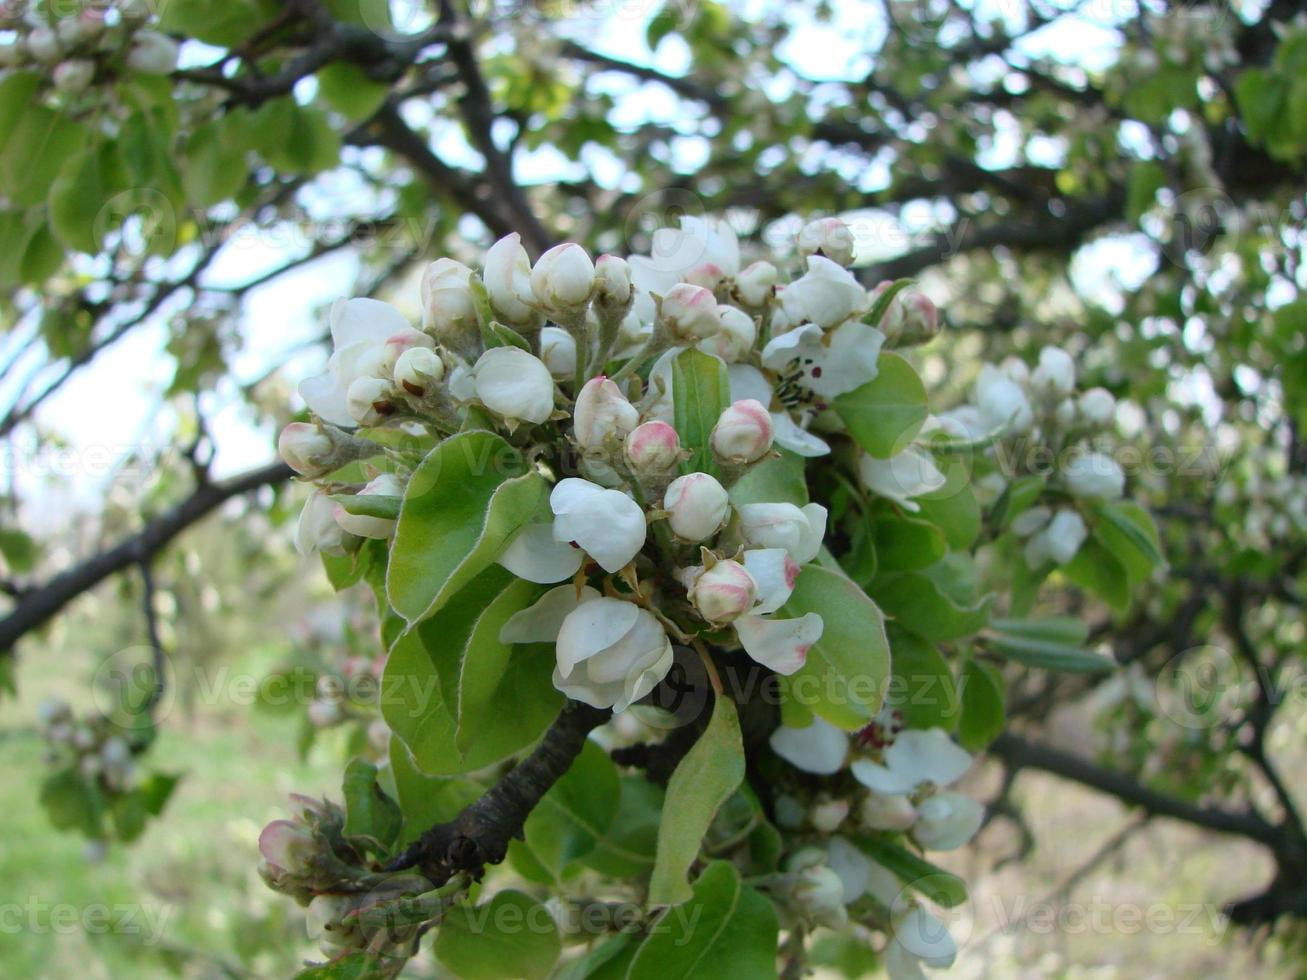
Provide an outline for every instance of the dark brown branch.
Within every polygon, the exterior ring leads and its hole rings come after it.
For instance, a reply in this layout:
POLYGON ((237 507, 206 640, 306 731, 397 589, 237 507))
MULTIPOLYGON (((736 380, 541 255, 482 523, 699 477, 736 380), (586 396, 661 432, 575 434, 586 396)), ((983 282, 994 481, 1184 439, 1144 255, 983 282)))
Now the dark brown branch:
POLYGON ((417 867, 438 886, 459 872, 479 877, 486 865, 497 864, 505 858, 510 840, 522 837, 525 821, 547 791, 565 774, 584 747, 588 734, 611 717, 610 710, 594 708, 579 702, 569 701, 533 751, 479 799, 464 809, 454 820, 430 828, 391 863, 390 870, 417 867))
POLYGON ((31 587, 7 616, 0 621, 0 653, 11 651, 20 638, 44 625, 74 599, 117 572, 149 560, 185 530, 227 501, 267 485, 283 482, 293 474, 287 465, 277 461, 228 480, 201 484, 182 502, 149 522, 139 531, 114 546, 83 561, 39 586, 31 587))

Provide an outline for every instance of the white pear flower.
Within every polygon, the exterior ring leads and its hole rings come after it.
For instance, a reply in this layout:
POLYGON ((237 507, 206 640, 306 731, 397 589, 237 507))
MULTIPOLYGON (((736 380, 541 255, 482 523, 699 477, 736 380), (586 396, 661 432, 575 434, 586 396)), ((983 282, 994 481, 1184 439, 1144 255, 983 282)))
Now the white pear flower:
POLYGON ((1078 414, 1086 421, 1094 425, 1105 425, 1111 420, 1115 412, 1116 404, 1115 398, 1106 388, 1096 387, 1083 392, 1079 397, 1077 403, 1078 414))
POLYGON ((323 491, 315 491, 306 502, 299 518, 295 538, 296 549, 302 556, 307 557, 317 552, 337 556, 344 555, 349 538, 345 530, 335 520, 336 503, 323 491))
POLYGON ((831 329, 866 312, 869 307, 868 291, 849 271, 836 262, 819 255, 812 255, 807 258, 807 270, 803 276, 780 289, 780 305, 786 319, 792 324, 811 323, 823 328, 831 329))
POLYGON ((877 459, 863 452, 858 458, 858 473, 863 484, 874 493, 895 501, 906 510, 916 512, 921 508, 912 498, 933 492, 944 486, 946 479, 928 452, 913 447, 909 447, 887 460, 877 459))
POLYGON ((957 792, 941 792, 929 796, 917 806, 917 818, 912 828, 913 838, 926 850, 947 851, 962 847, 974 837, 983 823, 985 812, 983 805, 969 797, 957 792))
POLYGON ((957 946, 945 923, 918 904, 913 902, 895 916, 890 939, 883 956, 886 969, 891 980, 925 980, 922 964, 937 969, 949 968, 954 962, 957 954, 957 946))
POLYGON ((573 415, 574 437, 582 450, 602 450, 610 440, 622 441, 639 423, 639 414, 617 385, 606 377, 601 375, 587 381, 577 396, 573 415))
POLYGON ((794 421, 788 410, 773 410, 769 407, 775 405, 775 391, 761 371, 748 364, 730 364, 728 370, 732 401, 753 400, 769 408, 775 444, 805 458, 829 454, 831 448, 823 439, 809 432, 794 421))
POLYGON ((814 324, 808 323, 773 338, 761 352, 762 365, 776 372, 779 377, 776 388, 779 399, 790 408, 798 409, 810 407, 823 411, 830 400, 874 380, 878 373, 877 361, 886 337, 881 331, 858 320, 849 320, 827 332, 814 324))
POLYGON ((583 247, 574 243, 563 243, 548 250, 538 259, 531 272, 530 283, 538 307, 551 317, 564 318, 574 316, 588 305, 595 281, 595 266, 583 247))
POLYGON ((555 643, 557 663, 553 679, 555 687, 567 696, 599 708, 611 707, 619 713, 650 692, 670 669, 674 657, 670 641, 661 624, 650 612, 622 599, 603 597, 586 585, 579 594, 573 585, 566 584, 549 591, 535 605, 512 616, 500 631, 501 643, 555 643))
POLYGON ((488 349, 480 356, 472 370, 476 395, 488 409, 506 418, 541 424, 549 418, 554 409, 554 380, 545 364, 531 354, 517 347, 505 346, 488 349))
POLYGON ((158 32, 146 30, 139 30, 132 35, 130 46, 126 59, 127 67, 133 71, 150 75, 167 75, 176 70, 179 52, 179 45, 175 40, 158 32))
POLYGON ((568 331, 558 327, 546 326, 540 330, 540 357, 554 378, 564 380, 572 379, 576 370, 577 347, 575 339, 568 331))
POLYGON ((739 240, 730 226, 719 219, 690 216, 681 216, 679 229, 663 228, 653 232, 650 256, 634 255, 629 258, 634 283, 639 293, 664 295, 678 283, 687 282, 714 289, 722 280, 735 277, 740 270, 739 240))
MULTIPOLYGON (((397 520, 349 513, 341 504, 336 504, 334 515, 336 521, 347 533, 366 538, 385 539, 392 536, 397 520)), ((380 496, 403 497, 405 486, 400 478, 390 473, 383 473, 373 479, 359 491, 358 496, 380 496)))
POLYGON ((671 482, 665 491, 663 505, 668 514, 668 522, 674 534, 687 541, 701 542, 715 534, 725 521, 730 510, 727 492, 716 479, 707 473, 696 472, 681 476, 671 482))
POLYGON ((428 264, 423 273, 420 284, 424 328, 441 340, 457 345, 478 331, 477 311, 470 281, 474 273, 467 265, 449 258, 440 258, 428 264))
POLYGON ((773 264, 763 261, 756 261, 743 269, 735 278, 735 287, 734 294, 743 305, 752 309, 759 309, 765 306, 773 294, 778 280, 778 272, 773 264))
POLYGON ((535 297, 531 284, 531 265, 519 233, 512 233, 495 242, 486 253, 483 270, 483 279, 492 308, 503 323, 519 328, 532 329, 539 326, 544 317, 534 308, 535 297))
POLYGON ((1060 348, 1046 346, 1040 352, 1038 365, 1031 374, 1029 383, 1032 390, 1051 398, 1064 398, 1070 395, 1075 388, 1076 370, 1074 361, 1070 355, 1060 348))
POLYGON ((336 300, 330 311, 330 327, 334 350, 324 373, 304 380, 299 387, 299 393, 310 409, 324 421, 342 427, 354 427, 357 423, 349 411, 348 394, 351 385, 360 378, 391 378, 398 356, 411 347, 435 347, 432 338, 414 329, 400 312, 386 303, 366 298, 336 300))
POLYGON ((787 864, 787 868, 795 876, 791 897, 807 920, 814 924, 834 929, 841 929, 849 922, 842 882, 837 873, 826 864, 824 853, 812 848, 819 855, 817 860, 809 859, 804 851, 795 854, 787 864))
POLYGON ((1069 492, 1076 497, 1113 500, 1123 496, 1125 475, 1120 465, 1108 455, 1101 453, 1085 453, 1069 461, 1062 472, 1069 492))
POLYGON ((746 546, 765 549, 777 548, 784 549, 795 563, 802 566, 817 557, 825 531, 827 516, 827 509, 820 504, 810 503, 801 508, 791 503, 748 503, 739 508, 738 534, 746 546))
MULTIPOLYGON (((1059 509, 1049 522, 1030 536, 1025 548, 1025 559, 1030 568, 1039 568, 1049 562, 1060 565, 1065 564, 1073 559, 1088 536, 1087 528, 1082 518, 1075 510, 1059 509)), ((1012 524, 1015 533, 1017 523, 1032 512, 1026 511, 1012 524)), ((1032 510, 1048 510, 1045 508, 1033 508, 1032 510)))
POLYGON ((721 413, 710 435, 710 445, 717 458, 733 464, 750 463, 762 458, 771 448, 773 437, 771 417, 766 408, 757 400, 746 399, 734 402, 721 413))
POLYGON ((566 542, 583 550, 609 573, 617 573, 637 555, 645 543, 646 533, 645 515, 637 503, 621 491, 604 488, 581 478, 568 478, 559 482, 551 492, 550 504, 555 516, 553 532, 557 541, 566 542))
POLYGON ((392 414, 395 408, 392 400, 397 392, 391 380, 383 378, 367 377, 359 377, 352 382, 346 392, 346 401, 347 409, 354 423, 364 427, 377 425, 388 415, 392 414))
POLYGON ((94 77, 95 71, 95 63, 82 59, 72 59, 58 63, 53 72, 52 79, 55 87, 60 91, 71 94, 77 94, 85 90, 90 84, 94 77))
POLYGON ((970 755, 953 741, 943 729, 911 729, 900 732, 883 751, 880 764, 866 757, 856 760, 849 766, 855 778, 869 789, 884 795, 909 795, 925 789, 944 787, 956 782, 970 767, 972 760, 970 755))
POLYGON ((723 304, 717 306, 718 328, 714 334, 696 345, 699 350, 716 356, 723 361, 729 364, 741 361, 747 357, 753 349, 757 338, 757 326, 753 317, 735 307, 723 304))
POLYGON ((872 830, 905 831, 912 827, 918 818, 917 810, 908 796, 899 794, 885 795, 869 790, 860 810, 860 817, 863 827, 872 830))
POLYGON ((531 523, 522 529, 499 557, 497 562, 521 579, 540 584, 552 584, 570 579, 579 569, 584 559, 584 553, 567 541, 557 540, 552 523, 531 523))
POLYGON ((850 740, 847 732, 820 718, 814 717, 812 722, 804 727, 779 726, 770 736, 769 743, 773 751, 783 759, 802 771, 818 775, 830 775, 842 770, 848 757, 850 740))
POLYGON ((835 217, 815 219, 805 224, 798 234, 796 242, 799 253, 805 257, 820 255, 846 268, 852 263, 855 252, 855 244, 852 232, 846 223, 835 217))
POLYGON ((1027 431, 1033 423, 1034 416, 1030 403, 1022 387, 1002 370, 986 363, 981 369, 974 388, 974 398, 982 420, 988 432, 1003 430, 1018 433, 1027 431))

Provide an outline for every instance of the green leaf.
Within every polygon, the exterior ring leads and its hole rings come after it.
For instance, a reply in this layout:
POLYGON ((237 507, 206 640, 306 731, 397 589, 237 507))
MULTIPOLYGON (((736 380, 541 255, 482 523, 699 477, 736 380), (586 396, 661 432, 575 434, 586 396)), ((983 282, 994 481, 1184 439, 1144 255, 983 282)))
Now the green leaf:
POLYGON ((31 205, 45 200, 53 183, 67 161, 91 142, 84 126, 60 113, 38 104, 30 104, 19 116, 0 154, 0 192, 13 203, 31 205))
POLYGON ((675 905, 691 899, 691 889, 686 879, 690 867, 698 857, 703 840, 717 811, 743 781, 745 770, 744 752, 736 705, 728 696, 720 695, 716 698, 709 723, 694 745, 677 766, 668 784, 662 822, 659 828, 656 861, 649 886, 648 901, 650 905, 675 905))
POLYGON ((365 952, 354 952, 327 963, 312 966, 295 974, 295 980, 384 980, 389 974, 378 960, 365 952))
POLYGON ((1015 660, 1028 666, 1057 671, 1079 673, 1111 673, 1118 665, 1115 660, 1074 645, 1036 638, 1008 636, 998 634, 989 638, 990 645, 997 650, 1015 660))
POLYGON ((990 601, 988 597, 970 606, 961 605, 943 593, 935 582, 919 571, 895 576, 887 581, 877 581, 874 592, 877 601, 889 616, 911 631, 933 642, 946 642, 963 638, 977 632, 987 624, 989 617, 990 601))
POLYGON ((486 903, 473 908, 468 903, 457 905, 444 915, 433 945, 433 951, 442 964, 462 980, 498 980, 502 978, 543 978, 548 976, 561 952, 561 941, 556 923, 547 907, 520 891, 505 890, 497 893, 486 903))
POLYGON ((932 564, 943 556, 948 548, 944 534, 935 524, 913 517, 895 514, 892 509, 886 508, 885 512, 877 516, 873 525, 873 541, 880 571, 887 572, 919 570, 932 564))
POLYGON ((527 820, 524 829, 524 841, 513 841, 511 845, 515 865, 521 865, 522 858, 534 873, 530 877, 547 885, 560 881, 568 864, 593 854, 600 841, 609 835, 619 807, 620 783, 615 765, 603 749, 593 742, 588 742, 566 772, 545 795, 527 820))
POLYGON ((855 836, 854 841, 867 855, 891 872, 901 881, 930 900, 947 908, 954 908, 967 900, 967 892, 965 881, 955 875, 942 869, 893 842, 880 838, 865 836, 855 836))
POLYGON ((1263 69, 1254 68, 1245 71, 1235 80, 1234 87, 1235 99, 1250 140, 1254 143, 1263 143, 1276 124, 1287 95, 1282 82, 1263 69))
POLYGON ((1000 529, 1005 528, 1018 516, 1035 504, 1045 488, 1046 480, 1042 475, 1032 475, 1015 479, 1007 486, 994 507, 993 522, 1000 529))
POLYGON ((418 769, 404 743, 396 737, 391 738, 389 759, 396 795, 404 820, 404 826, 397 845, 404 846, 417 839, 428 827, 454 819, 462 809, 479 798, 484 791, 484 787, 472 779, 460 776, 428 776, 418 769))
POLYGON ((1152 205, 1157 191, 1166 186, 1167 176, 1165 168, 1155 161, 1141 161, 1134 164, 1130 170, 1127 189, 1126 214, 1131 222, 1137 222, 1152 205))
POLYGON ((1129 606, 1130 596, 1127 570, 1118 558, 1102 544, 1096 535, 1085 542, 1072 560, 1060 569, 1070 581, 1096 594, 1117 612, 1122 612, 1129 606))
POLYGON ((804 459, 790 451, 778 448, 779 455, 769 456, 752 466, 730 487, 729 494, 731 502, 737 508, 749 503, 788 502, 800 507, 809 503, 804 459))
POLYGON ((823 617, 823 635, 808 651, 806 662, 794 675, 781 679, 787 700, 796 701, 830 723, 851 731, 865 726, 881 707, 890 673, 890 653, 881 610, 856 584, 839 572, 809 564, 800 573, 793 593, 780 612, 784 617, 799 617, 811 611, 823 617))
POLYGON ((76 770, 70 767, 52 774, 45 779, 40 789, 39 800, 46 811, 51 824, 58 829, 75 830, 92 839, 103 838, 104 803, 102 795, 95 785, 86 781, 76 770))
POLYGON ((274 8, 270 4, 253 0, 225 0, 221 3, 215 3, 210 0, 158 0, 159 30, 196 39, 218 47, 230 48, 247 39, 268 20, 269 14, 274 8))
POLYGON ((950 459, 944 469, 946 481, 943 487, 931 493, 913 498, 920 507, 920 516, 940 528, 949 546, 956 550, 968 550, 978 537, 982 528, 982 513, 971 486, 969 468, 961 459, 950 459))
POLYGON ((764 980, 777 977, 776 966, 778 923, 773 902, 742 882, 735 868, 723 861, 713 861, 700 876, 686 902, 665 910, 637 951, 627 974, 627 980, 764 980))
POLYGON ((1098 502, 1092 505, 1092 511, 1099 520, 1094 527, 1094 537, 1120 561, 1132 586, 1145 581, 1154 569, 1166 563, 1160 549, 1158 533, 1150 515, 1139 505, 1129 501, 1114 502, 1098 502))
POLYGON ((499 647, 495 625, 517 601, 526 601, 536 587, 495 566, 486 570, 433 616, 399 636, 390 651, 382 683, 382 713, 392 730, 407 746, 420 770, 431 775, 450 775, 474 771, 502 760, 535 742, 556 716, 564 698, 551 684, 555 660, 552 644, 517 645, 508 653, 499 647), (477 689, 478 708, 476 737, 459 744, 459 698, 465 669, 480 670, 474 661, 481 656, 506 665, 490 692, 483 677, 468 682, 477 689))
POLYGON ((345 511, 350 514, 392 520, 399 519, 403 498, 398 496, 374 494, 332 494, 331 499, 340 504, 345 511))
POLYGON ((229 113, 219 119, 197 127, 187 139, 184 152, 186 164, 182 172, 182 179, 188 198, 201 208, 211 207, 235 197, 245 185, 250 174, 246 159, 250 146, 247 114, 242 110, 238 113, 229 113))
POLYGON ((1005 724, 1004 685, 1001 673, 994 667, 971 660, 966 665, 962 679, 961 715, 958 727, 958 740, 963 747, 972 752, 981 751, 1001 733, 1005 724))
POLYGON ((116 142, 108 141, 98 146, 92 146, 68 160, 51 186, 49 197, 49 210, 51 226, 58 237, 69 249, 95 255, 100 249, 100 237, 105 229, 99 215, 106 202, 127 185, 127 174, 116 142))
POLYGON ((344 62, 335 62, 319 70, 316 75, 319 85, 319 91, 326 104, 351 121, 360 121, 368 118, 381 106, 389 92, 389 87, 373 80, 357 65, 344 62))
POLYGON ((929 413, 925 387, 912 365, 899 354, 884 351, 877 360, 878 372, 876 378, 851 392, 843 394, 834 399, 833 407, 844 422, 851 438, 874 458, 886 459, 905 449, 918 434, 929 413))
POLYGON ((899 293, 913 284, 915 280, 908 278, 902 278, 892 282, 886 290, 878 296, 876 301, 863 319, 864 322, 879 329, 890 307, 899 293))
POLYGON ((610 826, 602 837, 597 839, 593 850, 580 860, 588 867, 612 878, 635 878, 648 874, 654 866, 659 828, 664 801, 664 790, 641 776, 622 776, 620 780, 617 807, 610 826))
POLYGON ((958 719, 960 703, 952 672, 938 648, 932 643, 891 623, 887 628, 892 654, 892 676, 886 704, 902 712, 905 725, 910 728, 940 727, 952 731, 958 719))
POLYGON ((677 355, 672 361, 672 379, 675 427, 683 448, 690 451, 690 457, 681 464, 681 473, 700 471, 720 476, 720 472, 709 446, 709 437, 721 414, 730 404, 730 387, 725 364, 719 359, 690 347, 677 355))
POLYGON ((531 521, 548 496, 548 485, 538 473, 528 472, 520 454, 498 435, 478 430, 456 434, 433 449, 414 472, 403 499, 387 572, 387 594, 394 609, 411 623, 426 619, 483 570, 492 565, 516 533, 531 521))
POLYGON ((377 783, 378 768, 366 760, 355 758, 347 766, 343 777, 342 792, 345 803, 346 817, 343 831, 346 836, 364 838, 372 842, 375 851, 384 855, 399 835, 403 819, 399 805, 384 793, 377 783))
POLYGON ((1014 637, 1074 645, 1083 644, 1088 639, 1088 626, 1081 620, 1075 617, 1054 615, 1040 618, 1024 619, 998 618, 991 621, 990 625, 993 630, 1014 637))
POLYGON ((554 980, 624 980, 630 962, 637 948, 634 944, 634 935, 630 932, 622 932, 597 944, 583 955, 565 964, 555 975, 554 980))
POLYGON ((22 530, 15 528, 0 530, 0 554, 11 572, 22 574, 32 571, 38 554, 36 542, 22 530))

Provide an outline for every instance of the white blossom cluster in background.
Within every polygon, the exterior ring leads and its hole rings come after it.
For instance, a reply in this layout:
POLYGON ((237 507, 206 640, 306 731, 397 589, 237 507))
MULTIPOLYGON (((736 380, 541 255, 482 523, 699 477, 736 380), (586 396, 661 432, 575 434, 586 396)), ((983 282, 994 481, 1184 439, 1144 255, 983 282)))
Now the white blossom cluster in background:
POLYGON ((0 22, 0 29, 12 30, 14 35, 0 43, 0 69, 37 68, 48 72, 55 92, 65 96, 75 96, 85 91, 99 78, 113 75, 120 69, 144 75, 167 75, 177 67, 179 44, 167 35, 144 27, 152 15, 152 4, 120 0, 114 4, 90 5, 77 15, 47 21, 36 12, 35 5, 15 4, 22 12, 0 22))
POLYGON ((1025 560, 1031 568, 1065 564, 1073 559, 1088 536, 1087 525, 1074 504, 1078 501, 1113 501, 1124 496, 1125 472, 1112 456, 1092 449, 1093 439, 1113 427, 1117 405, 1114 396, 1101 386, 1078 391, 1074 359, 1060 348, 1044 347, 1033 370, 1018 358, 1007 358, 1000 365, 986 364, 981 368, 969 402, 936 417, 935 422, 945 434, 989 444, 999 469, 980 479, 978 489, 991 501, 999 496, 1015 476, 1030 468, 1051 466, 1048 486, 1064 493, 1068 503, 1062 506, 1038 505, 1023 511, 1012 520, 1011 531, 1025 541, 1025 560))
MULTIPOLYGON (((798 237, 802 266, 789 280, 769 261, 742 262, 739 242, 726 224, 711 219, 683 218, 680 228, 656 231, 650 255, 590 257, 578 244, 557 245, 532 265, 516 234, 490 247, 480 272, 447 257, 430 263, 421 280, 422 323, 413 325, 395 307, 370 299, 339 300, 330 312, 334 350, 325 372, 302 383, 301 394, 318 421, 289 425, 281 435, 280 453, 299 473, 324 484, 305 506, 296 538, 303 553, 345 554, 366 538, 388 538, 396 520, 342 505, 339 494, 401 498, 410 469, 395 457, 365 483, 345 486, 320 479, 354 460, 378 461, 377 431, 390 428, 438 439, 469 427, 492 428, 526 450, 552 483, 549 519, 525 527, 498 560, 518 577, 540 584, 563 583, 505 625, 505 643, 556 642, 555 686, 575 699, 620 710, 649 693, 672 665, 672 643, 708 630, 724 630, 754 660, 783 675, 796 671, 824 628, 819 615, 786 616, 782 610, 804 565, 816 559, 825 530, 826 509, 779 500, 732 503, 730 487, 780 448, 808 457, 831 451, 821 434, 838 424, 829 402, 875 378, 879 353, 887 344, 920 342, 937 332, 937 312, 926 298, 909 290, 895 296, 876 327, 864 322, 882 288, 868 290, 846 269, 853 252, 849 228, 833 218, 811 222, 798 237), (724 363, 732 398, 710 432, 711 465, 689 471, 676 429, 672 374, 675 358, 690 347, 724 363), (593 574, 612 576, 604 593, 581 579, 593 574)), ((888 461, 865 460, 861 471, 870 489, 906 502, 943 482, 928 454, 911 447, 888 461)))

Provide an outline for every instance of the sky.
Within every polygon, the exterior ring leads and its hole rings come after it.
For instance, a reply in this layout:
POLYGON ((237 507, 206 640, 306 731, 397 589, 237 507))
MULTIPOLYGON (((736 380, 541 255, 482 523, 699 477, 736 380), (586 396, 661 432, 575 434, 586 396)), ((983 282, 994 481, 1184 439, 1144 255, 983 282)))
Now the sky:
MULTIPOLYGON (((160 408, 160 394, 172 377, 171 361, 164 349, 169 334, 165 321, 139 327, 81 371, 38 411, 40 425, 63 436, 63 446, 34 455, 31 436, 18 433, 0 468, 11 467, 30 520, 37 525, 62 523, 68 506, 94 510, 113 471, 139 448, 163 444, 173 430, 171 408, 160 408)), ((272 459, 276 435, 269 425, 255 425, 236 388, 278 366, 294 381, 321 370, 327 351, 304 347, 324 332, 323 311, 356 276, 357 257, 342 251, 251 291, 246 298, 232 378, 204 397, 201 406, 217 451, 213 469, 216 476, 231 475, 272 459)), ((873 4, 836 0, 832 23, 798 22, 779 53, 801 73, 816 80, 853 77, 871 67, 865 51, 877 44, 885 28, 873 4)), ((689 49, 674 35, 652 52, 645 43, 645 27, 653 4, 631 0, 592 0, 573 24, 577 37, 602 52, 678 74, 689 69, 689 49)), ((1069 17, 1021 42, 1029 55, 1048 55, 1092 69, 1111 63, 1119 40, 1111 24, 1134 11, 1128 0, 1086 0, 1077 16, 1069 17)), ((205 276, 212 285, 235 285, 279 265, 295 252, 298 235, 293 227, 274 234, 235 236, 205 276)), ((928 209, 861 216, 874 231, 863 244, 862 262, 886 258, 935 217, 928 209)), ((632 124, 644 117, 675 119, 678 101, 661 87, 642 87, 617 79, 618 112, 632 124)), ((1079 257, 1074 271, 1087 287, 1111 289, 1113 272, 1139 248, 1128 241, 1112 240, 1079 257)), ((576 168, 553 150, 521 154, 517 175, 526 184, 560 179, 576 168)), ((477 159, 452 124, 435 133, 436 148, 456 162, 477 159)), ((620 169, 609 153, 594 151, 583 162, 601 182, 620 180, 620 169)), ((980 0, 979 11, 1009 18, 1020 8, 1019 0, 980 0)), ((1017 147, 1000 140, 980 163, 998 167, 1017 147)), ((674 148, 680 163, 689 164, 704 148, 687 139, 674 148)), ((347 190, 326 176, 312 192, 337 199, 347 190)), ((191 44, 182 55, 191 63, 206 63, 213 51, 191 44)), ((415 288, 394 300, 416 318, 415 288)), ((739 4, 747 15, 767 5, 747 0, 739 4)), ((13 396, 0 385, 0 405, 13 396)), ((418 26, 400 12, 398 23, 418 26)))

